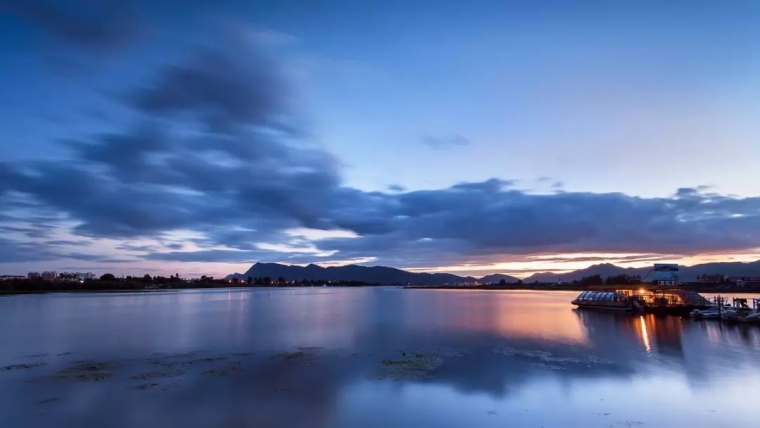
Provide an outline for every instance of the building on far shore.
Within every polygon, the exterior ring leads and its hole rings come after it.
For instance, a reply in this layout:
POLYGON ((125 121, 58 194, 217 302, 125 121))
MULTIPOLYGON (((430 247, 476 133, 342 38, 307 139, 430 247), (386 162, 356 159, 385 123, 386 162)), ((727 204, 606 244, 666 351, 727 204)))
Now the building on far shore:
POLYGON ((27 279, 32 280, 41 279, 41 274, 38 272, 30 271, 32 272, 28 272, 27 277, 27 279))
POLYGON ((25 276, 9 275, 0 275, 0 281, 8 281, 13 280, 26 279, 26 277, 25 276))
POLYGON ((728 278, 726 275, 718 274, 708 275, 707 273, 703 275, 697 275, 697 282, 704 283, 719 284, 724 282, 728 280, 728 278))
POLYGON ((756 286, 760 285, 760 277, 756 276, 744 276, 742 277, 729 277, 728 280, 734 283, 739 287, 756 286))
POLYGON ((57 279, 60 281, 66 281, 71 282, 78 281, 82 281, 95 279, 95 274, 88 272, 63 272, 58 275, 57 279))
POLYGON ((45 271, 41 273, 41 278, 46 281, 54 281, 57 277, 57 272, 55 271, 45 271))

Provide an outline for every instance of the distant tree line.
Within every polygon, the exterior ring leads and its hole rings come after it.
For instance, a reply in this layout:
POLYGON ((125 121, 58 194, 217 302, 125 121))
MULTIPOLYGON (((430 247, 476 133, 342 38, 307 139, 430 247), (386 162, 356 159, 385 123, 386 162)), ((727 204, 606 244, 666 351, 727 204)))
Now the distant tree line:
POLYGON ((256 277, 248 276, 245 280, 234 278, 227 281, 233 284, 252 286, 315 286, 330 285, 351 286, 374 285, 380 285, 380 284, 361 281, 337 280, 312 280, 308 279, 296 280, 287 280, 281 276, 276 279, 276 280, 268 276, 256 277))
POLYGON ((0 294, 31 293, 57 291, 109 291, 155 289, 176 289, 221 288, 257 286, 270 287, 293 286, 307 287, 324 285, 333 286, 353 286, 380 285, 359 281, 335 281, 313 280, 288 281, 281 277, 274 280, 269 277, 249 277, 245 280, 236 278, 226 279, 218 279, 205 275, 198 279, 190 280, 182 279, 178 273, 169 277, 149 275, 117 277, 109 272, 96 279, 89 279, 81 281, 47 281, 40 278, 30 279, 13 279, 0 281, 0 294))
MULTIPOLYGON (((584 288, 593 286, 612 285, 630 285, 641 284, 641 277, 637 276, 630 276, 625 274, 610 276, 605 279, 597 273, 596 275, 587 276, 576 280, 558 283, 546 283, 538 281, 534 281, 527 284, 533 286, 562 286, 570 288, 584 288)), ((498 284, 498 286, 509 287, 520 287, 526 285, 521 279, 515 282, 509 283, 503 278, 498 284)))

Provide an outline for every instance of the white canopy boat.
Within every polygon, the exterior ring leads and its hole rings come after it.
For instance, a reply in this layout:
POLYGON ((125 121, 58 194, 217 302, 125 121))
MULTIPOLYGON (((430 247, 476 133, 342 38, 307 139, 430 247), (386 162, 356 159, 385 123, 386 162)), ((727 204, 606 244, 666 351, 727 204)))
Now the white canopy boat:
POLYGON ((712 307, 705 309, 701 310, 699 309, 695 309, 690 312, 690 317, 697 319, 720 319, 723 312, 722 308, 716 307, 712 307))

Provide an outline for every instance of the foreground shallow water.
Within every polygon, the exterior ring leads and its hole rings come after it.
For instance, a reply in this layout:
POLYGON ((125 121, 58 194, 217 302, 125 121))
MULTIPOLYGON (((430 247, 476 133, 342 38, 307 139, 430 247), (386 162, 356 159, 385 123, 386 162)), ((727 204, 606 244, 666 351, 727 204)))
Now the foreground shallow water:
POLYGON ((118 294, 65 294, 0 297, 0 427, 76 426, 81 427, 505 427, 752 427, 758 424, 756 409, 760 394, 760 327, 727 325, 712 321, 700 322, 673 317, 631 316, 574 310, 570 303, 576 292, 406 290, 391 288, 341 288, 221 290, 118 294))

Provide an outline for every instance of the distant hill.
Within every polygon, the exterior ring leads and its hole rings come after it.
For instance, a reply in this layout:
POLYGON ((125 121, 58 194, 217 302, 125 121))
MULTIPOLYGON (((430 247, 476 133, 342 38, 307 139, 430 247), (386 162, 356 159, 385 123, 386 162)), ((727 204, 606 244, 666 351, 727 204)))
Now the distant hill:
MULTIPOLYGON (((638 268, 625 268, 607 263, 594 265, 583 269, 565 273, 536 273, 522 281, 527 282, 558 282, 560 279, 567 282, 598 274, 604 278, 621 274, 645 276, 650 273, 652 267, 638 268)), ((760 276, 760 260, 748 263, 738 262, 709 263, 690 266, 679 266, 679 277, 682 282, 696 281, 697 276, 706 274, 710 275, 719 274, 726 275, 730 277, 745 276, 760 276)))
POLYGON ((499 283, 503 278, 507 283, 511 283, 518 282, 519 278, 507 275, 501 274, 490 274, 492 275, 487 275, 481 278, 479 282, 488 283, 499 283))
POLYGON ((561 280, 567 282, 580 279, 588 276, 599 275, 604 278, 624 274, 632 276, 637 275, 644 276, 652 269, 651 267, 641 268, 624 268, 608 263, 589 266, 586 268, 574 271, 563 273, 556 273, 550 272, 536 273, 522 280, 526 283, 537 281, 540 282, 548 282, 553 283, 561 280))
MULTIPOLYGON (((282 277, 287 280, 355 281, 382 284, 438 285, 479 281, 486 283, 498 283, 503 279, 509 283, 517 282, 518 278, 502 274, 491 274, 478 279, 470 276, 464 277, 452 274, 440 273, 416 273, 390 267, 349 265, 333 267, 323 267, 313 264, 307 266, 285 265, 274 263, 256 263, 244 273, 235 273, 226 278, 268 277, 275 279, 282 277)), ((553 283, 561 280, 566 282, 580 279, 588 276, 599 275, 605 278, 622 274, 644 276, 650 273, 652 267, 638 268, 625 268, 607 263, 590 266, 586 268, 561 274, 549 272, 543 273, 536 273, 522 280, 527 283, 535 281, 553 283)), ((689 266, 680 266, 679 278, 683 281, 696 281, 698 275, 709 274, 721 274, 734 277, 739 276, 760 276, 760 261, 745 263, 739 262, 711 263, 689 266)))
POLYGON ((310 280, 359 281, 370 283, 391 284, 437 285, 450 283, 473 282, 477 280, 472 277, 461 277, 453 274, 437 273, 414 273, 394 268, 379 266, 370 267, 355 265, 351 265, 332 267, 323 267, 313 264, 306 266, 285 265, 274 263, 255 263, 249 270, 242 274, 238 273, 228 276, 246 280, 248 276, 255 277, 268 277, 275 279, 282 277, 288 281, 306 279, 310 280))

